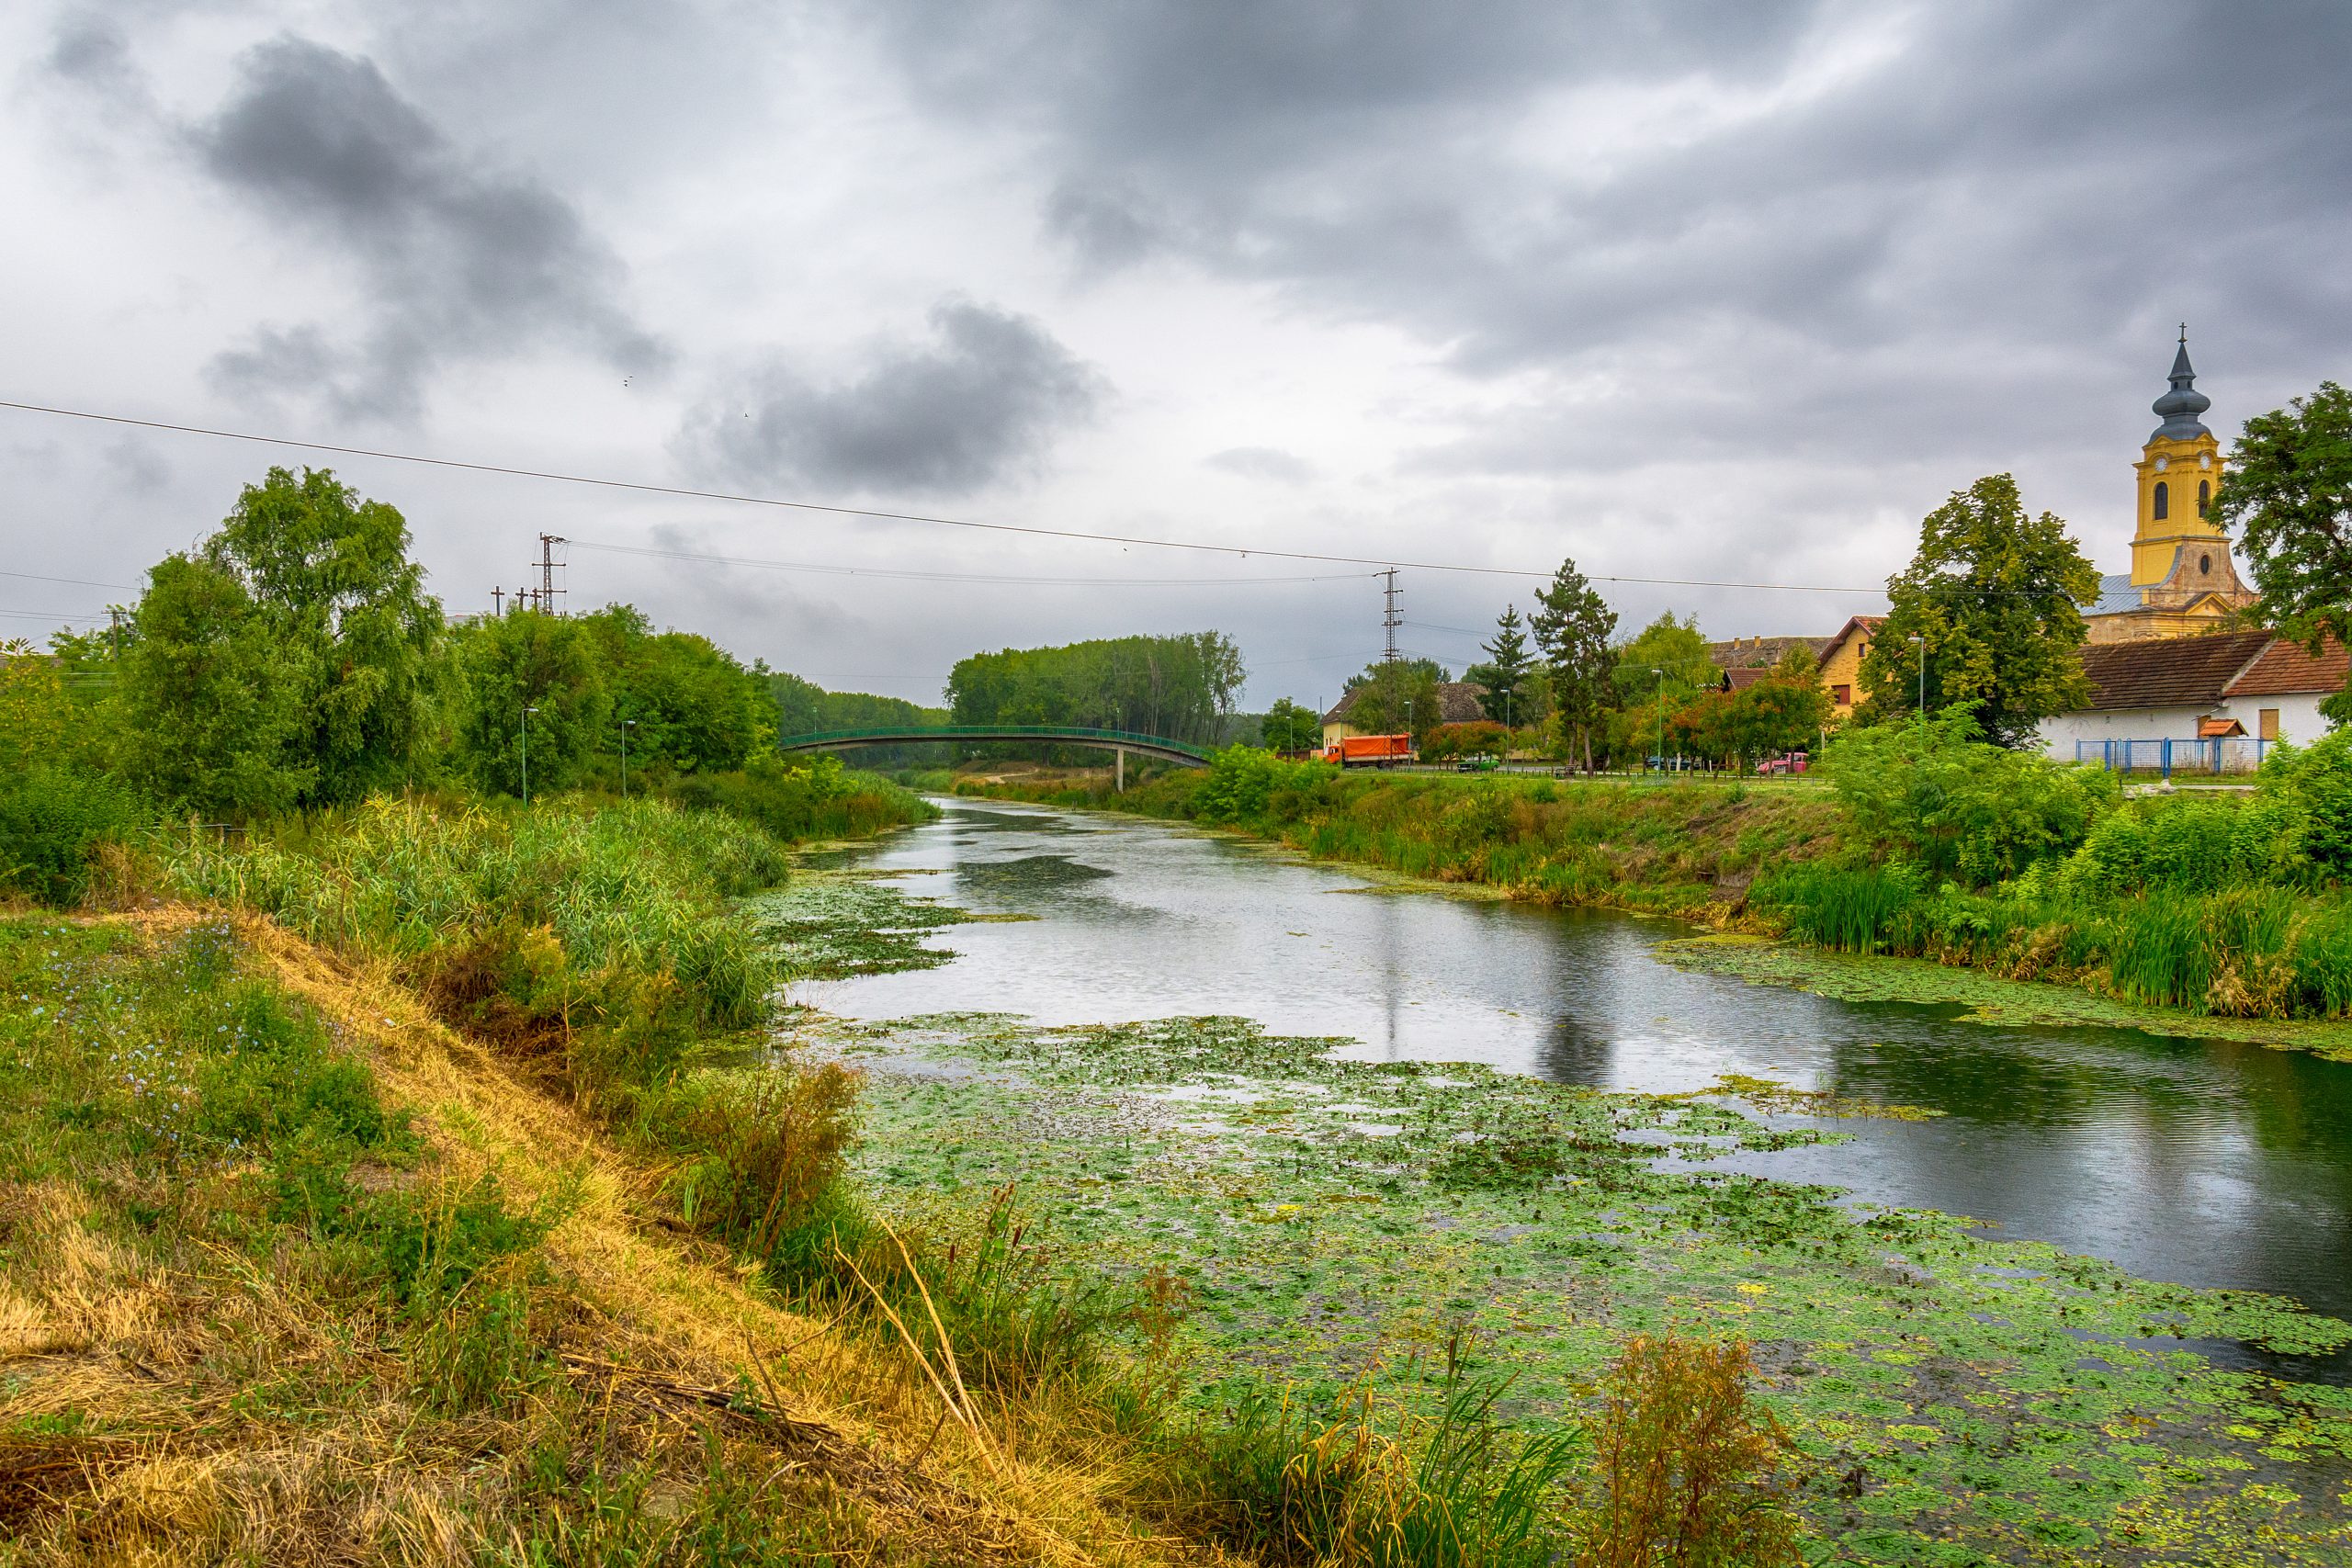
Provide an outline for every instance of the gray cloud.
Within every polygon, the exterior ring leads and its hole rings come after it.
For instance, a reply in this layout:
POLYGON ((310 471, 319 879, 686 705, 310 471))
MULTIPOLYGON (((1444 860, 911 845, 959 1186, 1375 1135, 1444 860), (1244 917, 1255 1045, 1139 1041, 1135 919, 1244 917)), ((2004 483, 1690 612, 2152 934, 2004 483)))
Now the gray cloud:
POLYGON ((1315 477, 1316 470, 1308 462, 1287 451, 1272 447, 1254 446, 1228 448, 1212 455, 1204 460, 1206 466, 1243 477, 1300 485, 1315 477))
POLYGON ((957 113, 1033 126, 1046 164, 1045 231, 1091 272, 1160 256, 1278 288, 1299 313, 1406 328, 1472 378, 1533 375, 1525 409, 1577 406, 1580 378, 1611 389, 1613 426, 1656 450, 1696 418, 1748 445, 1830 443, 1857 458, 1915 451, 1962 433, 2030 442, 2084 414, 2060 389, 2128 400, 2181 315, 2201 327, 2211 364, 2319 373, 2311 344, 2352 334, 2352 107, 2339 68, 2352 54, 2352 10, 2320 0, 2255 9, 2206 0, 1895 8, 1824 0, 1565 6, 1525 0, 1438 7, 1366 0, 1274 6, 1176 0, 1136 7, 1071 7, 1043 0, 946 0, 894 7, 885 33, 909 76, 957 113), (1904 401, 1927 382, 1951 393, 1904 401))
POLYGON ((548 344, 582 349, 629 372, 658 367, 665 353, 621 303, 622 265, 564 198, 452 141, 396 91, 372 62, 288 36, 246 54, 236 88, 214 117, 192 133, 207 169, 219 180, 323 241, 358 270, 368 285, 367 324, 351 343, 334 340, 317 325, 263 328, 249 346, 224 354, 212 366, 216 382, 241 396, 322 390, 338 412, 403 420, 418 412, 426 379, 440 364, 548 344))
POLYGON ((865 366, 847 378, 821 385, 779 359, 755 373, 741 390, 711 400, 690 422, 681 439, 682 453, 696 468, 733 482, 796 481, 868 492, 960 494, 1036 468, 1059 433, 1093 417, 1109 392, 1106 381, 1034 321, 967 300, 948 300, 931 311, 932 343, 884 344, 870 349, 865 366))

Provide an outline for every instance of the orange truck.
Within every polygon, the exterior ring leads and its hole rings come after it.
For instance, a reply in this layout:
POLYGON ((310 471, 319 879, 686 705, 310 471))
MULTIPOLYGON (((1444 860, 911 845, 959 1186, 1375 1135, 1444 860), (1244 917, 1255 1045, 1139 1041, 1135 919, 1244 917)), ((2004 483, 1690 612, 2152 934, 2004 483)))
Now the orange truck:
POLYGON ((1385 767, 1413 760, 1415 756, 1412 737, 1408 734, 1390 735, 1358 735, 1343 737, 1322 752, 1323 761, 1344 767, 1385 767))

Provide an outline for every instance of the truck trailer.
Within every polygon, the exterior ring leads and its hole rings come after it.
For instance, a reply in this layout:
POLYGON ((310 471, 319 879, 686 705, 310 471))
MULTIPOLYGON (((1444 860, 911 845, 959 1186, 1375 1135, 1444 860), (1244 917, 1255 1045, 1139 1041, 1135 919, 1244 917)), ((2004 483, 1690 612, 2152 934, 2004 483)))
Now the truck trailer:
POLYGON ((1412 737, 1408 734, 1390 735, 1359 735, 1343 737, 1323 752, 1323 760, 1343 767, 1387 767, 1415 760, 1416 755, 1412 737))

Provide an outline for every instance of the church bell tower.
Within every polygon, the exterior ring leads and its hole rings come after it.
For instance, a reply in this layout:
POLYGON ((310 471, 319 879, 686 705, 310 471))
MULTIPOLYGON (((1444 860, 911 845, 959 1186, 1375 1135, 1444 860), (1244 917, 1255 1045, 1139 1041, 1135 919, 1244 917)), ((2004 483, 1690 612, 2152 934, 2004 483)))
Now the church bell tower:
POLYGON ((2185 547, 2195 547, 2198 558, 2228 560, 2225 536, 2208 517, 2211 500, 2222 475, 2222 460, 2218 441, 2199 417, 2211 407, 2211 399, 2194 389, 2195 376, 2187 352, 2185 324, 2169 377, 2170 389, 2152 404, 2163 422, 2151 434, 2135 467, 2138 491, 2137 527, 2133 537, 2130 582, 2135 588, 2154 588, 2174 578, 2185 547))

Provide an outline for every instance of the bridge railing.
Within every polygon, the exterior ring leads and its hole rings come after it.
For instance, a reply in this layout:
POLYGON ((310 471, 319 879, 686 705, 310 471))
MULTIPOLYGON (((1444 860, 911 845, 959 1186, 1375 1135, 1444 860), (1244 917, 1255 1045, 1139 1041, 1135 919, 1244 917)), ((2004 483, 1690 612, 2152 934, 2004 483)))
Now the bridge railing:
POLYGON ((829 743, 903 741, 907 742, 1030 739, 1072 743, 1125 744, 1182 752, 1204 759, 1212 753, 1208 747, 1141 732, 1073 727, 999 725, 966 725, 937 727, 876 727, 779 737, 775 744, 781 749, 815 749, 829 743))

